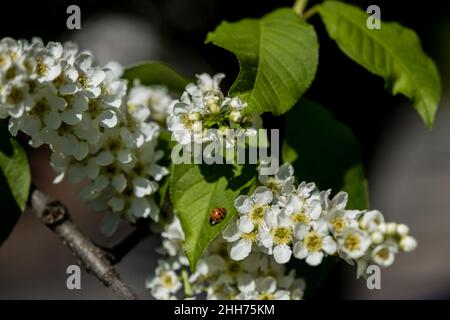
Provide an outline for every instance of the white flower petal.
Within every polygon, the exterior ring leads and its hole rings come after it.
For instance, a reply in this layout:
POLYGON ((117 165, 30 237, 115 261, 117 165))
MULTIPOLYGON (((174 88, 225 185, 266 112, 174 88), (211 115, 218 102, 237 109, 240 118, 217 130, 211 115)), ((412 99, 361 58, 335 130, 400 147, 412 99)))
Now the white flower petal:
POLYGON ((129 149, 123 149, 125 150, 120 150, 117 154, 117 159, 120 163, 127 164, 132 162, 133 158, 131 151, 127 150, 129 149))
POLYGON ((257 204, 264 205, 268 204, 272 201, 273 197, 273 194, 271 190, 266 187, 261 186, 256 188, 252 196, 251 197, 254 201, 257 204))
POLYGON ((163 177, 169 174, 169 170, 165 167, 156 164, 152 164, 148 172, 156 181, 160 181, 163 177))
POLYGON ((346 192, 340 191, 340 192, 336 194, 333 198, 331 202, 331 206, 339 210, 342 209, 344 209, 347 203, 348 199, 348 195, 346 192))
POLYGON ((256 284, 255 283, 255 279, 250 275, 246 273, 240 273, 242 274, 238 274, 237 278, 238 288, 241 292, 248 293, 255 291, 256 284))
POLYGON ((270 229, 260 229, 257 236, 258 242, 259 245, 271 250, 273 246, 273 239, 270 233, 270 229))
POLYGON ((239 241, 235 242, 232 246, 230 251, 230 255, 232 259, 238 261, 242 260, 248 256, 251 251, 252 246, 252 242, 248 240, 244 239, 240 239, 239 241))
POLYGON ((294 244, 293 251, 294 257, 298 258, 299 259, 303 259, 307 257, 308 256, 308 252, 306 248, 301 241, 299 241, 294 244))
POLYGON ((131 204, 130 211, 133 216, 138 218, 143 217, 147 217, 150 213, 150 206, 146 199, 144 198, 134 198, 131 202, 131 204))
POLYGON ((115 212, 120 212, 124 209, 125 205, 125 201, 122 198, 114 197, 108 201, 108 205, 110 206, 114 213, 115 212))
POLYGON ((251 220, 248 216, 241 216, 238 220, 238 225, 239 231, 241 231, 243 233, 249 233, 253 230, 254 226, 253 222, 251 220))
POLYGON ((92 190, 96 191, 98 192, 103 190, 108 186, 109 182, 109 181, 108 177, 104 175, 99 175, 94 181, 91 186, 92 190))
POLYGON ((249 197, 245 195, 240 195, 235 199, 234 204, 238 212, 242 214, 249 213, 251 209, 252 209, 254 204, 253 200, 249 197))
POLYGON ((271 293, 275 292, 276 288, 276 279, 270 276, 268 277, 262 278, 258 278, 256 282, 256 291, 263 293, 271 293))
POLYGON ((323 252, 315 252, 310 254, 309 254, 305 261, 310 265, 312 266, 316 266, 320 264, 321 264, 322 261, 324 256, 323 252))
POLYGON ((78 112, 74 109, 70 109, 63 111, 61 114, 61 120, 70 125, 74 125, 80 122, 82 118, 82 114, 78 112))
POLYGON ((141 198, 151 194, 153 190, 151 182, 147 179, 141 177, 137 177, 133 179, 134 191, 134 193, 136 197, 141 198))
POLYGON ((335 253, 337 249, 337 244, 331 236, 327 236, 323 238, 322 250, 323 249, 327 254, 331 255, 335 253))
POLYGON ((294 172, 292 165, 288 164, 283 164, 283 165, 279 167, 275 175, 276 178, 280 181, 285 181, 291 177, 293 176, 294 172))
POLYGON ((78 144, 78 150, 74 154, 74 158, 79 161, 80 161, 86 158, 89 152, 89 147, 87 143, 83 141, 80 141, 78 144))
POLYGON ((125 174, 117 174, 119 175, 115 175, 112 179, 112 181, 111 183, 115 190, 120 193, 124 190, 127 185, 127 180, 124 175, 125 174))
POLYGON ((237 226, 237 221, 233 221, 229 223, 227 227, 223 230, 222 235, 225 240, 229 242, 233 242, 239 239, 240 235, 240 233, 237 226))
POLYGON ((73 155, 78 149, 78 140, 75 136, 71 134, 67 134, 67 135, 60 138, 61 148, 63 152, 64 153, 68 155, 73 155))
POLYGON ((114 157, 110 151, 108 151, 104 150, 98 154, 96 158, 96 162, 98 165, 105 166, 109 165, 114 161, 114 157))
POLYGON ((58 129, 61 124, 61 119, 58 112, 55 110, 51 110, 51 111, 45 114, 44 119, 45 124, 51 129, 55 130, 58 129))
POLYGON ((116 126, 118 122, 118 119, 116 113, 110 110, 105 110, 107 111, 103 111, 99 116, 99 121, 102 126, 108 128, 112 128, 116 126))
POLYGON ((296 239, 302 240, 308 233, 310 229, 310 226, 302 223, 297 223, 294 227, 294 235, 296 239))
POLYGON ((292 250, 291 250, 290 246, 286 245, 279 245, 274 248, 273 253, 274 258, 277 263, 282 264, 288 263, 290 259, 292 254, 292 250))

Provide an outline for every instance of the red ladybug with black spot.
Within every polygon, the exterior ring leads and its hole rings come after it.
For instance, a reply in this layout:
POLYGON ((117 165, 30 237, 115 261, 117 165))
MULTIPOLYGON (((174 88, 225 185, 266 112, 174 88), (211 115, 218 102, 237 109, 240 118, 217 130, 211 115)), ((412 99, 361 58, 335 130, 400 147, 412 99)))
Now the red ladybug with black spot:
POLYGON ((224 208, 220 208, 219 207, 212 209, 209 219, 209 223, 212 227, 213 226, 223 221, 226 216, 227 212, 228 211, 224 208))

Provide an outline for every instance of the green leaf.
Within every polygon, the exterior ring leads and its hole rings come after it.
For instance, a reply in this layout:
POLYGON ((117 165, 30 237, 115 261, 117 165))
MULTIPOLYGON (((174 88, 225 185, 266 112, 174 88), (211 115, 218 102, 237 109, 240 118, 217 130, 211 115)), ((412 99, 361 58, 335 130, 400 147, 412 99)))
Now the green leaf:
POLYGON ((183 92, 185 87, 189 82, 185 77, 181 75, 172 68, 166 64, 159 62, 144 62, 125 69, 123 77, 131 82, 135 79, 140 80, 141 84, 146 85, 162 85, 167 86, 169 90, 178 93, 183 92))
POLYGON ((422 50, 420 40, 415 32, 394 22, 381 22, 381 29, 370 30, 366 26, 368 15, 363 11, 351 5, 333 1, 327 1, 319 5, 319 13, 325 24, 329 36, 336 41, 340 49, 349 57, 372 73, 384 78, 387 89, 395 95, 400 93, 411 99, 414 107, 428 127, 432 127, 441 94, 441 85, 437 69, 434 63, 422 50))
POLYGON ((314 79, 318 62, 318 41, 313 27, 299 18, 291 8, 281 8, 259 19, 244 19, 235 23, 223 22, 214 31, 209 33, 206 40, 235 54, 239 62, 240 70, 238 77, 230 90, 229 95, 239 95, 249 106, 248 111, 257 112, 264 112, 269 111, 277 115, 282 114, 291 108, 308 88, 314 79))
POLYGON ((290 145, 296 152, 298 156, 296 160, 292 162, 295 170, 295 174, 299 181, 315 182, 321 190, 331 188, 335 193, 341 190, 349 191, 349 208, 367 209, 367 188, 361 164, 361 153, 359 144, 350 129, 335 119, 331 113, 323 107, 313 101, 302 99, 286 116, 286 142, 283 146, 282 154, 286 153, 286 145, 290 145))
POLYGON ((345 175, 344 180, 344 184, 341 190, 346 191, 349 195, 349 200, 347 206, 348 208, 357 209, 364 209, 368 207, 368 187, 367 182, 364 175, 364 171, 362 165, 358 164, 348 170, 345 175))
POLYGON ((290 146, 286 141, 284 141, 282 147, 281 152, 282 154, 281 155, 283 162, 284 163, 288 163, 292 164, 294 162, 298 159, 298 154, 295 150, 295 149, 290 146))
POLYGON ((15 139, 10 137, 9 133, 4 123, 0 123, 0 202, 1 206, 0 219, 0 245, 8 237, 26 206, 31 182, 31 177, 26 154, 19 144, 15 139))
POLYGON ((237 166, 216 164, 212 165, 203 164, 199 165, 191 164, 173 165, 173 170, 170 182, 170 196, 174 206, 175 213, 179 218, 185 234, 184 249, 189 261, 191 270, 195 270, 196 264, 210 243, 223 229, 231 220, 236 213, 234 206, 234 200, 240 194, 248 194, 253 187, 257 175, 256 166, 237 166), (218 207, 225 208, 227 212, 225 219, 220 223, 213 226, 209 225, 209 217, 212 209, 218 207))

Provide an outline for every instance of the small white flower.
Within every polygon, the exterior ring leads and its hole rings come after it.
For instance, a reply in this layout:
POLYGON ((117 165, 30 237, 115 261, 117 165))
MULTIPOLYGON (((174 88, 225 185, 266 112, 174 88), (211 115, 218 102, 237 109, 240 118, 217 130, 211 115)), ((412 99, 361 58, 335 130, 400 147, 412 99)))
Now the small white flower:
POLYGON ((284 164, 278 168, 274 176, 259 175, 258 178, 261 183, 265 186, 269 188, 274 194, 278 194, 282 193, 283 194, 289 193, 294 190, 293 183, 295 178, 293 177, 294 171, 293 167, 289 164, 284 164))
POLYGON ((230 257, 234 260, 239 261, 245 259, 250 253, 252 249, 253 243, 255 243, 257 239, 257 230, 248 232, 248 229, 243 228, 243 223, 238 226, 238 222, 233 221, 223 230, 223 238, 229 242, 233 242, 230 252, 230 257))
POLYGON ((35 70, 37 76, 37 80, 42 83, 55 80, 61 74, 62 70, 62 63, 61 59, 63 54, 63 48, 61 44, 56 42, 49 42, 44 50, 37 50, 35 57, 36 61, 35 70))
POLYGON ((151 180, 141 177, 137 177, 133 179, 134 191, 136 197, 141 198, 151 194, 156 191, 157 187, 158 187, 156 183, 153 181, 149 181, 151 180))
POLYGON ((291 218, 285 214, 281 213, 282 214, 277 214, 275 219, 266 219, 266 223, 267 227, 262 227, 258 235, 258 241, 272 253, 274 258, 276 262, 282 264, 286 263, 290 260, 292 253, 291 245, 293 238, 293 224, 291 218))
POLYGON ((205 73, 204 73, 197 75, 198 81, 198 86, 200 90, 204 92, 212 90, 220 90, 220 82, 225 78, 225 74, 221 73, 216 74, 212 78, 209 74, 205 73))
POLYGON ((335 236, 339 236, 348 228, 358 228, 358 221, 357 219, 361 213, 359 210, 351 210, 340 209, 331 211, 324 217, 328 224, 329 228, 335 236))
POLYGON ((377 246, 372 250, 371 255, 372 261, 373 261, 382 267, 387 267, 393 264, 395 258, 395 254, 398 252, 398 248, 396 244, 392 242, 387 242, 377 246))
POLYGON ((131 203, 130 207, 127 212, 130 218, 144 218, 151 217, 156 223, 159 219, 159 215, 158 217, 159 210, 153 198, 146 197, 144 198, 131 197, 130 201, 131 203))
POLYGON ((284 213, 289 216, 294 224, 297 225, 297 228, 304 228, 308 229, 311 222, 317 220, 322 216, 322 210, 319 199, 313 197, 307 198, 300 197, 298 194, 291 194, 287 199, 284 210, 284 213))
POLYGON ((352 228, 348 228, 342 235, 339 240, 339 250, 347 257, 353 259, 357 259, 365 255, 371 243, 369 235, 363 230, 352 228))
POLYGON ((97 98, 101 94, 102 90, 101 85, 106 76, 104 71, 99 68, 94 67, 93 57, 90 53, 86 52, 81 52, 75 59, 74 65, 77 69, 79 75, 77 81, 78 81, 78 85, 82 93, 86 95, 89 98, 97 98))
POLYGON ((273 198, 272 191, 265 187, 257 187, 251 196, 240 195, 235 201, 235 206, 239 214, 239 218, 238 223, 240 229, 245 232, 251 232, 254 228, 259 226, 264 223, 265 213, 268 209, 268 204, 269 205, 273 198))
POLYGON ((382 223, 384 223, 384 218, 382 214, 377 210, 370 210, 372 211, 368 211, 363 214, 359 221, 361 227, 369 232, 371 232, 377 230, 382 223))
POLYGON ((24 113, 32 108, 33 104, 33 99, 29 92, 29 86, 20 78, 10 82, 2 89, 2 93, 0 103, 0 109, 4 109, 4 113, 12 117, 17 118, 21 117, 24 113))
POLYGON ((173 113, 167 117, 167 124, 168 128, 172 133, 174 139, 183 145, 189 144, 193 141, 198 143, 202 143, 201 133, 202 131, 201 129, 200 114, 197 108, 193 106, 187 104, 181 103, 176 103, 173 108, 173 113))
POLYGON ((331 255, 335 253, 337 248, 337 245, 335 241, 328 233, 328 229, 325 222, 321 221, 315 221, 311 223, 312 227, 310 230, 305 232, 305 229, 297 229, 295 235, 298 240, 294 245, 293 252, 295 257, 299 259, 305 259, 306 263, 312 266, 316 266, 321 263, 325 254, 331 255))
POLYGON ((255 300, 290 300, 290 295, 289 291, 285 290, 277 290, 277 284, 276 279, 272 277, 262 277, 255 279, 248 277, 240 277, 238 287, 241 292, 238 296, 238 299, 255 300))
POLYGON ((175 272, 170 264, 166 262, 159 261, 159 265, 157 269, 154 277, 149 279, 146 283, 146 287, 150 289, 152 294, 156 299, 165 300, 172 299, 177 292, 182 288, 182 283, 180 278, 175 272))
POLYGON ((320 198, 322 203, 322 207, 325 215, 329 214, 336 210, 340 210, 345 209, 346 206, 348 201, 348 195, 347 193, 342 191, 337 193, 330 201, 329 197, 331 190, 326 190, 328 191, 322 191, 320 194, 320 198))
POLYGON ((169 256, 176 256, 180 252, 182 252, 182 246, 184 239, 185 241, 185 236, 179 219, 175 216, 170 223, 165 225, 164 229, 161 235, 163 239, 162 243, 165 251, 169 256))

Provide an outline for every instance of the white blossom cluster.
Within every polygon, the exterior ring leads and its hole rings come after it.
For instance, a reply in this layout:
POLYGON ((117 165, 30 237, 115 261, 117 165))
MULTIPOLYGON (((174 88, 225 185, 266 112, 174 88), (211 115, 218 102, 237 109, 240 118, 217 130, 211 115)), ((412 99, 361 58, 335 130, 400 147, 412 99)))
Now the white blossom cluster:
POLYGON ((165 125, 169 112, 172 108, 175 101, 170 97, 168 90, 165 86, 161 86, 155 85, 150 87, 143 85, 138 81, 135 82, 129 93, 128 104, 128 108, 139 112, 140 118, 149 118, 151 114, 151 119, 165 125))
POLYGON ((127 96, 127 83, 119 78, 122 72, 120 64, 110 63, 102 67, 96 64, 91 53, 78 51, 75 45, 50 42, 46 45, 39 39, 34 39, 30 42, 5 38, 0 41, 0 118, 9 118, 9 131, 14 135, 21 131, 30 136, 30 145, 38 147, 46 143, 52 149, 51 163, 59 174, 55 181, 59 183, 66 174, 73 183, 88 177, 90 183, 82 192, 82 198, 95 202, 97 208, 110 211, 104 229, 106 233, 112 233, 121 216, 133 221, 137 218, 151 216, 154 220, 158 220, 158 210, 151 195, 159 188, 157 182, 167 173, 167 169, 155 163, 162 157, 162 152, 155 150, 159 133, 159 124, 150 121, 150 113, 154 110, 157 117, 164 122, 164 110, 169 109, 172 101, 166 90, 135 85, 127 96))
MULTIPOLYGON (((160 181, 169 171, 157 163, 164 155, 157 147, 160 125, 166 123, 176 141, 183 145, 199 144, 203 146, 219 141, 226 148, 233 147, 237 137, 256 135, 256 129, 261 126, 261 118, 253 113, 247 113, 247 104, 236 97, 225 97, 219 87, 223 74, 212 76, 200 74, 196 84, 188 84, 179 101, 173 101, 166 88, 158 86, 148 87, 136 82, 127 93, 127 83, 121 79, 121 66, 114 62, 100 67, 89 52, 81 51, 74 45, 51 42, 45 45, 39 38, 30 42, 3 37, 0 41, 0 119, 9 119, 9 130, 13 136, 20 131, 30 136, 29 144, 34 147, 48 145, 52 151, 51 162, 58 174, 55 183, 67 176, 72 183, 86 179, 90 182, 81 192, 82 198, 93 203, 97 209, 109 212, 102 227, 105 234, 113 233, 121 217, 133 221, 142 217, 151 217, 156 223, 159 219, 159 211, 154 199, 160 181)), ((160 261, 154 276, 146 284, 156 299, 192 298, 223 299, 302 299, 305 283, 284 265, 294 256, 312 266, 318 266, 327 255, 336 255, 350 263, 358 265, 358 274, 362 274, 368 264, 374 263, 384 267, 391 265, 399 251, 410 252, 418 245, 405 224, 386 223, 382 214, 377 210, 364 211, 347 209, 348 194, 340 192, 330 199, 331 190, 319 191, 313 183, 303 182, 296 186, 293 167, 287 164, 280 167, 274 176, 259 175, 260 184, 251 196, 241 195, 234 201, 238 215, 208 249, 199 262, 195 272, 189 271, 189 265, 181 247, 185 237, 180 222, 175 216, 164 228, 162 252, 168 257, 160 261)))
POLYGON ((184 234, 179 220, 175 216, 171 223, 165 226, 162 233, 163 243, 161 251, 168 258, 159 260, 155 275, 148 279, 146 285, 151 291, 152 296, 157 299, 194 299, 198 298, 215 299, 264 300, 294 300, 302 298, 305 284, 302 279, 296 278, 294 269, 288 272, 286 266, 276 263, 272 257, 260 252, 254 252, 241 261, 232 260, 229 255, 229 245, 219 237, 212 243, 207 252, 199 261, 195 272, 190 273, 187 259, 182 252, 182 243, 184 239, 184 234))
POLYGON ((228 149, 234 147, 236 139, 240 136, 252 136, 256 135, 256 129, 260 127, 262 123, 261 119, 258 114, 252 113, 246 114, 247 103, 242 102, 238 97, 224 97, 219 85, 225 75, 221 73, 217 74, 212 77, 205 73, 197 76, 198 79, 197 84, 192 83, 188 84, 179 101, 174 104, 167 119, 167 125, 174 139, 183 146, 189 146, 192 144, 207 145, 212 142, 218 143, 228 149))
POLYGON ((294 182, 294 171, 292 165, 287 164, 280 166, 274 176, 258 176, 262 186, 257 187, 251 196, 240 195, 234 202, 239 215, 223 232, 224 239, 232 243, 230 251, 231 258, 237 261, 243 260, 255 251, 261 251, 273 257, 278 264, 285 264, 294 256, 312 266, 318 266, 327 255, 337 255, 351 264, 357 262, 359 275, 363 274, 368 264, 374 263, 384 267, 389 266, 394 262, 395 254, 399 251, 408 252, 415 249, 417 241, 409 235, 409 229, 405 224, 386 223, 382 214, 378 210, 364 211, 346 209, 348 195, 344 192, 339 192, 330 200, 330 190, 320 192, 313 183, 302 182, 297 187, 294 182))

